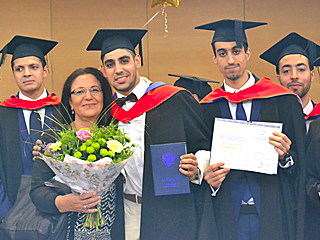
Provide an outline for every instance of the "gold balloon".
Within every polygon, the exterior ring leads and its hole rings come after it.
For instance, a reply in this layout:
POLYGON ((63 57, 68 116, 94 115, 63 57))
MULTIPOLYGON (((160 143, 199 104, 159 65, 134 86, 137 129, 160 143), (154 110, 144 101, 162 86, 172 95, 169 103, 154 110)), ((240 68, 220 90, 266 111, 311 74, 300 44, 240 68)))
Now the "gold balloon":
POLYGON ((151 8, 152 8, 156 6, 161 5, 165 6, 166 5, 173 6, 177 8, 178 8, 179 4, 179 0, 152 0, 151 4, 151 8))

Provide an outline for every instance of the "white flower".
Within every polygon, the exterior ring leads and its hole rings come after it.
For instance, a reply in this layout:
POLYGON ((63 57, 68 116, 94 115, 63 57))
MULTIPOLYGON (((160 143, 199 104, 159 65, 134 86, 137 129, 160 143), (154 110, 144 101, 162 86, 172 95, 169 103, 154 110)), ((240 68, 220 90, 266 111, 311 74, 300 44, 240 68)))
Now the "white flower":
POLYGON ((119 141, 115 140, 111 140, 107 141, 107 147, 111 150, 116 153, 120 153, 123 149, 123 146, 119 141))

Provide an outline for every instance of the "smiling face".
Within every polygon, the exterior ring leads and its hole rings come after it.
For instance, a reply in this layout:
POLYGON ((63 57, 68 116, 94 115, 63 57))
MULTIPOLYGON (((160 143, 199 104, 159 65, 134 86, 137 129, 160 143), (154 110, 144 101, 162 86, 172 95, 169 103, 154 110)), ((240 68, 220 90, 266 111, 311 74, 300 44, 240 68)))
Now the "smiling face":
POLYGON ((14 80, 22 94, 32 99, 36 99, 43 93, 44 89, 44 79, 48 74, 48 67, 46 66, 43 67, 41 62, 39 58, 32 56, 20 58, 14 60, 13 65, 13 74, 14 80))
POLYGON ((74 79, 71 85, 71 97, 69 103, 71 108, 75 113, 75 122, 82 121, 90 121, 91 123, 95 123, 97 119, 103 108, 103 95, 102 91, 94 91, 96 89, 101 89, 101 85, 99 81, 91 74, 84 74, 86 75, 81 75, 74 79), (86 92, 82 94, 74 94, 80 91, 86 92), (93 91, 90 91, 91 88, 93 91))
POLYGON ((290 55, 285 55, 279 62, 279 74, 277 75, 279 83, 292 91, 298 95, 304 103, 304 100, 308 100, 308 93, 310 89, 311 84, 315 77, 315 72, 310 70, 309 65, 308 58, 302 55, 298 54, 294 54, 290 55))
POLYGON ((133 56, 128 50, 124 49, 117 49, 108 53, 104 57, 103 64, 101 68, 104 75, 107 79, 110 85, 114 87, 116 91, 126 96, 130 93, 139 82, 139 77, 138 70, 141 66, 141 59, 139 55, 133 56))
POLYGON ((249 48, 245 53, 244 47, 237 46, 236 42, 215 42, 215 54, 213 57, 214 62, 217 66, 222 74, 226 82, 230 86, 232 86, 237 89, 241 87, 249 78, 246 72, 247 61, 250 59, 251 53, 249 48))

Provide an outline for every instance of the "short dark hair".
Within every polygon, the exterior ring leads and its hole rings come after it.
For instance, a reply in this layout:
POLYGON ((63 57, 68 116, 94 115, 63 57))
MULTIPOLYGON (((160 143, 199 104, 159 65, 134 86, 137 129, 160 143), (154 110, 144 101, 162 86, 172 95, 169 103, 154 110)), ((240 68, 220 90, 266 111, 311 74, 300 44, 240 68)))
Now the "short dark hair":
MULTIPOLYGON (((137 54, 133 51, 129 49, 125 48, 119 48, 117 49, 122 49, 128 51, 131 55, 133 58, 134 59, 136 55, 137 54)), ((104 54, 101 58, 102 63, 104 66, 104 59, 105 55, 104 54)))
POLYGON ((69 77, 65 81, 62 93, 61 105, 59 107, 59 111, 62 116, 58 117, 61 123, 70 124, 74 119, 74 115, 70 112, 72 112, 69 102, 71 97, 71 86, 75 79, 79 76, 90 74, 92 75, 100 82, 103 95, 103 108, 102 113, 106 112, 97 125, 108 125, 111 120, 111 114, 112 94, 112 90, 107 80, 99 70, 91 67, 85 68, 80 68, 71 73, 69 77), (70 118, 71 115, 71 120, 70 118))
MULTIPOLYGON (((248 48, 248 44, 244 42, 243 41, 241 46, 239 46, 240 48, 244 47, 245 54, 247 52, 248 48)), ((216 57, 215 42, 211 43, 212 47, 215 57, 216 57)))

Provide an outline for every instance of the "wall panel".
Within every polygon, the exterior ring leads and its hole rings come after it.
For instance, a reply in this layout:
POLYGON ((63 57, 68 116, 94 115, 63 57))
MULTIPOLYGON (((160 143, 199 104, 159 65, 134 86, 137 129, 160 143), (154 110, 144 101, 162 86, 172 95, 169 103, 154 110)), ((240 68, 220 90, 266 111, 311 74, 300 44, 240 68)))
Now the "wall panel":
MULTIPOLYGON (((2 0, 2 6, 0 10, 0 47, 4 46, 14 35, 19 34, 56 40, 60 42, 49 56, 52 71, 45 83, 47 89, 60 94, 64 80, 76 68, 89 66, 100 67, 100 52, 86 52, 85 49, 96 31, 101 28, 142 28, 145 23, 159 11, 158 15, 144 28, 149 31, 143 40, 144 65, 139 74, 150 77, 153 81, 162 80, 171 84, 177 79, 167 76, 168 73, 186 74, 222 81, 222 77, 212 61, 212 52, 210 44, 213 33, 208 31, 194 30, 195 26, 225 18, 233 18, 268 22, 269 25, 246 31, 252 53, 252 57, 248 64, 248 69, 260 77, 267 76, 274 80, 276 79, 275 68, 266 62, 259 59, 259 55, 277 41, 289 33, 294 31, 320 44, 320 33, 317 29, 320 17, 316 10, 320 7, 320 1, 305 0, 291 1, 265 0, 227 0, 223 1, 215 0, 181 0, 179 8, 165 7, 168 34, 165 30, 165 18, 162 14, 162 5, 150 9, 151 0, 103 0, 72 0, 68 1, 56 0, 2 0)), ((10 67, 10 57, 8 57, 7 62, 0 70, 0 101, 17 92, 17 88, 12 80, 12 75, 10 67)), ((317 77, 312 86, 311 95, 316 102, 320 102, 320 82, 318 72, 317 77)))

